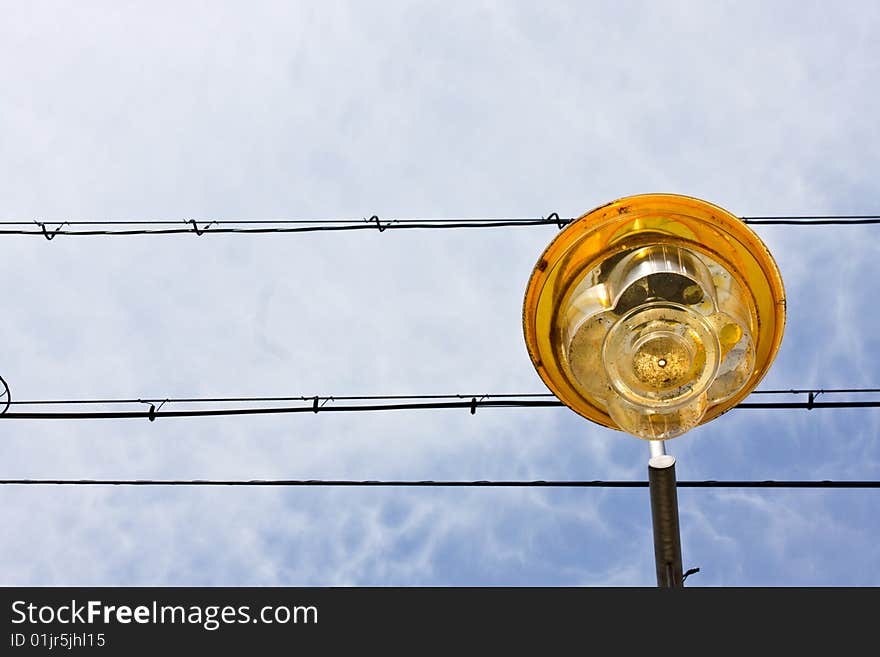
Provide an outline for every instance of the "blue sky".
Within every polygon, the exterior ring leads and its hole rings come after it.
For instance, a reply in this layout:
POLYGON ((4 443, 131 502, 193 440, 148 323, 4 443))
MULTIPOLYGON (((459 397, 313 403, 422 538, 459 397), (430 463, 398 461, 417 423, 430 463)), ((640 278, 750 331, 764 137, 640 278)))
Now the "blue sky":
MULTIPOLYGON (((659 191, 699 196, 741 215, 876 213, 880 6, 869 2, 345 3, 33 3, 3 3, 0 41, 0 213, 5 220, 514 216, 577 215, 622 195, 659 191)), ((5 280, 0 369, 16 398, 544 392, 523 345, 520 323, 522 295, 532 266, 556 228, 508 230, 207 237, 1 239, 0 276, 5 280)), ((212 585, 653 585, 654 577, 648 494, 637 490, 275 490, 5 488, 0 491, 0 582, 5 584, 212 585)), ((4 477, 622 479, 645 477, 647 446, 634 438, 589 424, 566 409, 466 411, 122 422, 2 422, 4 477)), ((880 552, 873 491, 681 491, 680 496, 684 566, 702 568, 691 585, 879 585, 880 552)), ((765 228, 758 231, 778 260, 787 289, 789 316, 784 344, 763 388, 878 386, 880 318, 874 300, 880 265, 876 228, 765 228)), ((864 410, 767 412, 742 409, 670 442, 681 479, 875 479, 880 477, 877 412, 864 410)))

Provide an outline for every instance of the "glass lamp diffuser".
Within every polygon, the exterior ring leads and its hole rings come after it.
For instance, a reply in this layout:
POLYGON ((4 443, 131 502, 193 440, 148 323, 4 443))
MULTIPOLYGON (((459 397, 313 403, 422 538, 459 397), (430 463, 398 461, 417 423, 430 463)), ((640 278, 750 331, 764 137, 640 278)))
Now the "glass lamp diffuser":
POLYGON ((525 339, 533 364, 548 387, 568 407, 592 421, 651 441, 673 438, 729 410, 752 391, 766 373, 781 343, 785 319, 785 293, 777 266, 765 245, 744 222, 725 210, 699 199, 669 194, 650 194, 623 198, 587 213, 563 229, 545 250, 534 269, 526 291, 523 316, 525 339))

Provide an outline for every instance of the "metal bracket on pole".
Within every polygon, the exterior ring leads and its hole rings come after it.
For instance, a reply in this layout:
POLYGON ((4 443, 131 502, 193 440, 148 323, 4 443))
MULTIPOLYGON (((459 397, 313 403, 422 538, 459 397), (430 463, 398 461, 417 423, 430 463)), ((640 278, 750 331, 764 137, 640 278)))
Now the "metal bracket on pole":
POLYGON ((682 560, 674 457, 666 454, 664 441, 650 441, 651 455, 648 466, 650 497, 654 535, 655 560, 658 588, 681 588, 683 584, 682 560))

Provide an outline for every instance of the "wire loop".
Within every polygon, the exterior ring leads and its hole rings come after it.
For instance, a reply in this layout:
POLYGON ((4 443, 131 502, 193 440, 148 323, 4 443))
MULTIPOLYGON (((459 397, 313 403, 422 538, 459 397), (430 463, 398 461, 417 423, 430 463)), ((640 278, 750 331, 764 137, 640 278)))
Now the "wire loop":
POLYGON ((0 392, 0 402, 3 406, 2 410, 0 410, 0 415, 5 414, 8 410, 11 404, 11 392, 9 387, 6 381, 0 375, 0 386, 2 386, 2 392, 0 392), (5 399, 5 402, 1 401, 5 399))
POLYGON ((387 228, 381 224, 380 218, 376 215, 373 215, 369 218, 363 218, 364 222, 368 223, 375 223, 377 228, 380 233, 384 231, 387 228))
POLYGON ((50 242, 54 237, 60 233, 62 229, 68 222, 65 222, 61 224, 53 231, 51 233, 47 231, 45 223, 35 220, 35 222, 40 228, 44 237, 50 242))
POLYGON ((198 236, 203 235, 212 225, 216 223, 215 221, 211 221, 204 226, 200 230, 195 219, 191 219, 189 220, 185 220, 185 223, 188 223, 192 225, 193 231, 198 236))
POLYGON ((165 404, 169 402, 169 398, 160 403, 158 407, 156 406, 154 402, 141 400, 137 400, 142 403, 149 404, 150 406, 147 417, 150 422, 154 422, 156 418, 156 414, 165 404))
POLYGON ((554 212, 542 219, 547 223, 551 223, 555 222, 560 231, 569 221, 562 220, 557 212, 554 212))

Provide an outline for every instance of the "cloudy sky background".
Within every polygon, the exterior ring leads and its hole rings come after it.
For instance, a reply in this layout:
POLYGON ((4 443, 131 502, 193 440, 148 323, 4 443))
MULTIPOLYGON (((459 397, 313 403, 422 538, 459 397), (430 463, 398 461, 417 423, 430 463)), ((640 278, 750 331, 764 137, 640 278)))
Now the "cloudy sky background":
MULTIPOLYGON (((741 215, 877 213, 880 5, 872 2, 559 2, 313 3, 177 2, 0 3, 0 220, 53 221, 98 219, 432 217, 575 216, 622 195, 659 191, 703 197, 741 215)), ((522 294, 531 269, 555 227, 473 231, 129 238, 2 237, 0 248, 3 307, 0 370, 18 400, 46 398, 545 392, 524 351, 520 323, 522 294)), ((16 585, 654 585, 649 505, 646 490, 4 488, 0 489, 0 583, 16 585)), ((485 410, 441 411, 138 421, 5 421, 0 425, 2 477, 68 478, 643 479, 648 451, 644 442, 587 423, 566 409, 485 410)), ((683 565, 702 568, 690 585, 879 585, 880 530, 872 491, 681 490, 683 565)), ((789 320, 783 347, 762 388, 880 386, 880 315, 876 308, 880 252, 875 227, 758 228, 779 263, 787 287, 789 320)), ((738 410, 669 443, 681 479, 878 479, 880 414, 870 410, 760 411, 738 410)))

